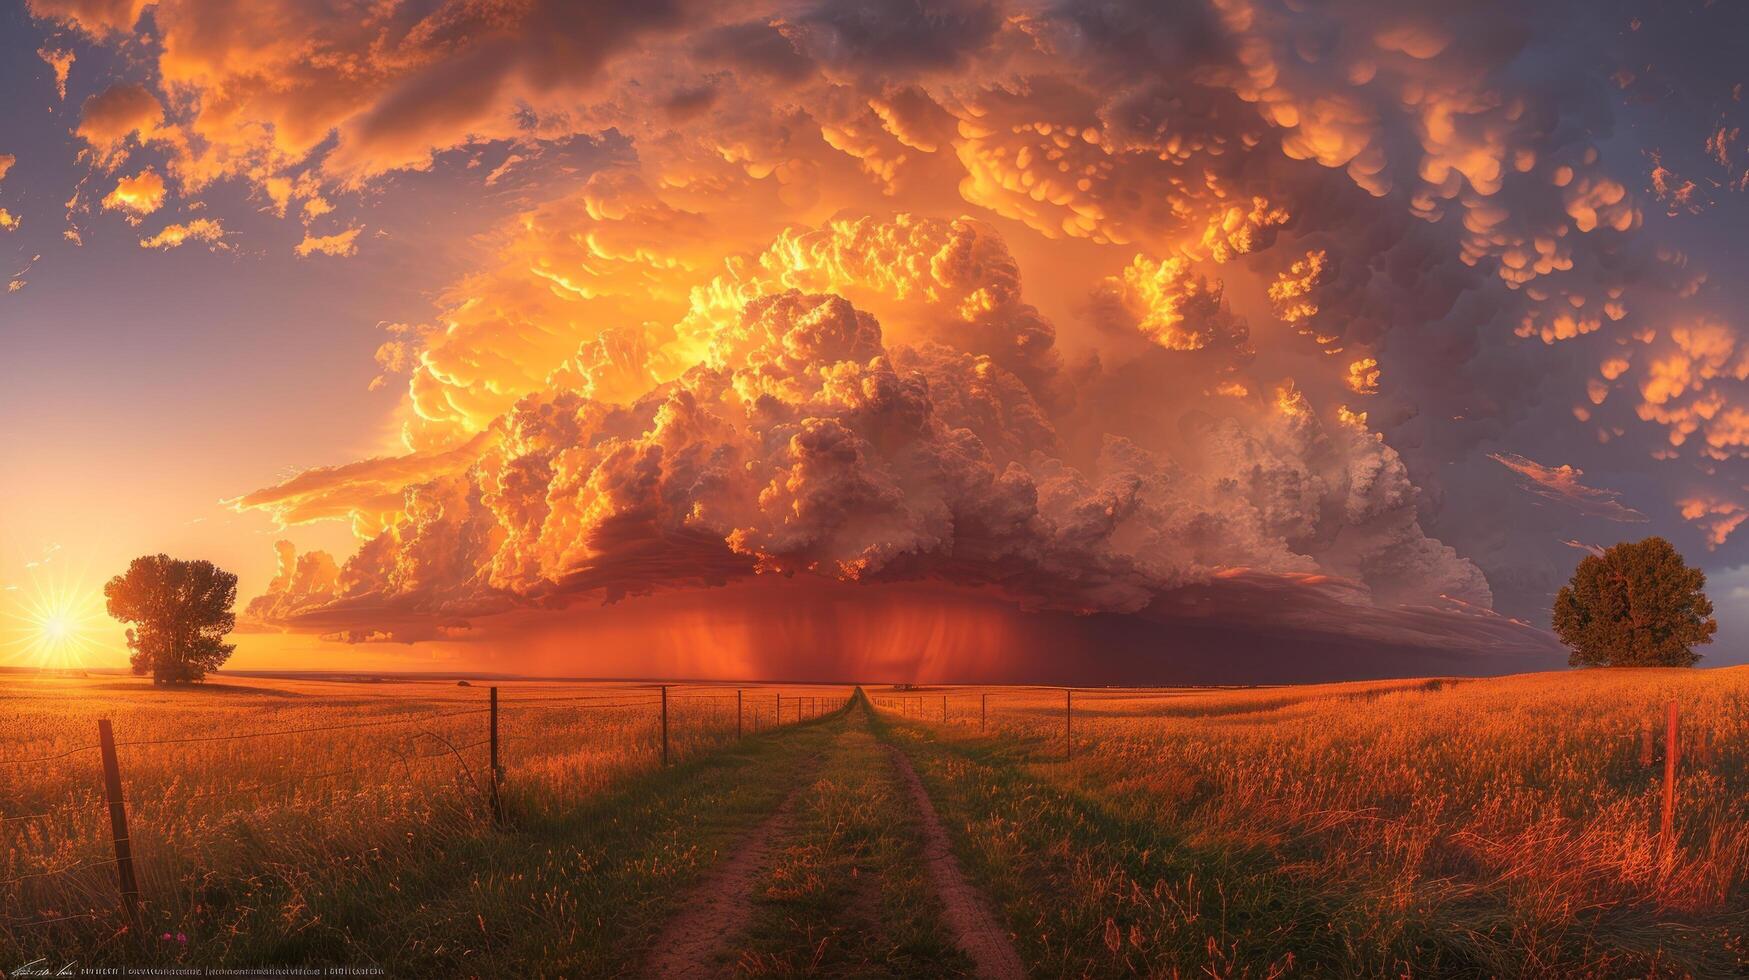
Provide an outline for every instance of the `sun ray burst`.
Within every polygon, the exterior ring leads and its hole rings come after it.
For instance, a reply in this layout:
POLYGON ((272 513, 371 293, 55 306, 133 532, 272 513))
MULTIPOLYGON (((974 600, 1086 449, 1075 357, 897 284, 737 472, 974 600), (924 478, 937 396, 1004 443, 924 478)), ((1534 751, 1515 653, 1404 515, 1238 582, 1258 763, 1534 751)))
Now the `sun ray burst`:
POLYGON ((116 625, 107 617, 101 595, 73 575, 34 570, 28 583, 0 591, 0 665, 48 670, 71 670, 89 667, 106 645, 104 634, 116 625))

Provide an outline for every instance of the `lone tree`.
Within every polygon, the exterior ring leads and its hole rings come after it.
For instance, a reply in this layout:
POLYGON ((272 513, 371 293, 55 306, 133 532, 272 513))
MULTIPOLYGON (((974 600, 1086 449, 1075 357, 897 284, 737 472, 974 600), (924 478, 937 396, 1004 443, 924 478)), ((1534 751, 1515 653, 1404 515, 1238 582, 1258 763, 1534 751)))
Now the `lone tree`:
POLYGON ((221 642, 236 624, 232 608, 236 595, 237 577, 206 561, 182 561, 162 554, 135 558, 126 573, 112 578, 104 588, 108 612, 115 620, 135 624, 126 633, 134 674, 152 673, 155 683, 198 681, 227 660, 235 646, 221 642))
POLYGON ((1559 591, 1553 607, 1553 628, 1561 640, 1572 648, 1571 666, 1692 666, 1701 658, 1689 647, 1710 642, 1717 628, 1711 603, 1704 593, 1705 577, 1700 570, 1688 567, 1671 543, 1656 535, 1637 542, 1623 542, 1580 562, 1570 583, 1559 591))

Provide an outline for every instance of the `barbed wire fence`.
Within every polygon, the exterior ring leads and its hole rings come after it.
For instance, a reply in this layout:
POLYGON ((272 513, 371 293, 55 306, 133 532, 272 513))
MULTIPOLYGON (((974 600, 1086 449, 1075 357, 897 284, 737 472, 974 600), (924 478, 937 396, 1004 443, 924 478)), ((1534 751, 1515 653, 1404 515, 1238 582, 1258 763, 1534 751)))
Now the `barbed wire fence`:
MULTIPOLYGON (((79 856, 0 879, 0 889, 12 889, 49 879, 63 879, 95 908, 106 901, 92 887, 97 875, 111 875, 110 898, 133 935, 143 935, 141 868, 129 822, 130 807, 120 750, 144 750, 278 739, 353 731, 424 727, 378 746, 394 757, 390 764, 410 779, 416 767, 449 761, 453 778, 473 796, 476 820, 498 829, 507 823, 503 792, 507 775, 500 749, 506 742, 538 740, 536 735, 512 735, 503 731, 505 719, 527 712, 565 710, 581 712, 649 709, 658 731, 660 766, 673 764, 670 711, 689 710, 726 732, 715 744, 730 744, 744 737, 821 718, 851 705, 854 695, 788 695, 781 690, 736 688, 733 693, 673 693, 669 684, 657 684, 648 691, 500 699, 499 687, 488 687, 484 706, 478 698, 419 699, 422 703, 469 704, 470 708, 293 728, 151 738, 120 738, 110 718, 98 719, 96 741, 35 756, 0 758, 0 772, 82 764, 90 755, 101 793, 26 813, 0 813, 0 843, 16 843, 28 836, 41 837, 40 828, 60 820, 68 835, 91 832, 77 818, 107 812, 109 857, 79 856), (483 717, 475 739, 459 741, 432 725, 483 717), (732 713, 734 737, 725 737, 732 713), (485 748, 485 760, 468 755, 485 748)), ((380 760, 179 796, 180 804, 257 798, 278 788, 307 786, 367 772, 390 773, 380 760)), ((97 917, 92 910, 27 917, 0 916, 0 925, 10 929, 38 927, 97 917)), ((200 841, 182 841, 183 846, 197 847, 200 841)))
MULTIPOLYGON (((1660 720, 1643 719, 1638 732, 1627 732, 1620 737, 1638 741, 1637 760, 1640 770, 1661 766, 1657 842, 1660 866, 1668 871, 1675 859, 1679 833, 1677 822, 1678 779, 1683 765, 1708 769, 1719 759, 1715 733, 1705 728, 1683 729, 1679 701, 1672 699, 1664 703, 1660 720), (1657 728, 1663 728, 1661 741, 1654 736, 1657 728)), ((1110 702, 1165 704, 1167 699, 1183 697, 1183 690, 1151 689, 1082 689, 1067 687, 997 691, 999 712, 1002 700, 1026 699, 1024 710, 1030 722, 1054 710, 1042 701, 1048 691, 1062 692, 1060 758, 1066 763, 1074 760, 1077 748, 1094 741, 1083 735, 1079 743, 1075 731, 1076 704, 1110 702)), ((975 694, 977 701, 975 716, 979 735, 991 733, 990 690, 951 690, 923 695, 906 690, 891 694, 868 696, 873 706, 918 723, 944 726, 969 725, 975 713, 964 701, 975 694)), ((1331 696, 1346 699, 1378 697, 1381 690, 1331 696)), ((1015 728, 996 722, 1001 734, 1014 735, 1015 728)), ((1025 730, 1030 736, 1041 729, 1031 724, 1025 730)))

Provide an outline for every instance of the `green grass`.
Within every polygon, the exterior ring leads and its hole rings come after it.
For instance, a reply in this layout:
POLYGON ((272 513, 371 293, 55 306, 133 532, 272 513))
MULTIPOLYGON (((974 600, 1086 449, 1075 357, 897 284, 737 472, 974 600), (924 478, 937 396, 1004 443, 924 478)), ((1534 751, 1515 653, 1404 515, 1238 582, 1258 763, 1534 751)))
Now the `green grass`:
POLYGON ((1299 844, 1199 846, 1194 829, 1177 823, 1178 810, 1147 797, 1080 782, 1078 769, 1031 742, 959 736, 945 739, 929 726, 878 715, 874 731, 911 757, 937 805, 962 863, 1015 933, 1022 958, 1032 975, 1087 977, 1203 975, 1218 976, 1728 976, 1744 968, 1740 950, 1732 953, 1729 921, 1692 922, 1648 909, 1635 915, 1585 918, 1561 934, 1536 933, 1540 924, 1514 916, 1496 892, 1445 882, 1423 882, 1424 893, 1404 893, 1387 882, 1332 881, 1318 874, 1318 852, 1299 844))
POLYGON ((838 728, 816 776, 798 801, 794 831, 779 844, 777 862, 760 878, 754 919, 735 961, 737 975, 755 977, 951 977, 971 975, 972 962, 955 947, 941 920, 941 906, 923 863, 915 812, 884 748, 870 733, 867 710, 860 703, 838 728))

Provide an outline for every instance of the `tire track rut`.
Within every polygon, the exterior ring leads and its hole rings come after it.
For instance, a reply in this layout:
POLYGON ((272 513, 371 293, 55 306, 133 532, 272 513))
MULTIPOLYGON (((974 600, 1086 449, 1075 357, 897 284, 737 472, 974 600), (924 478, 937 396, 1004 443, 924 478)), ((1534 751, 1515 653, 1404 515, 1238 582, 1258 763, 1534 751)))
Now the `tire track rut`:
POLYGON ((927 792, 910 761, 898 748, 888 744, 889 757, 909 791, 923 837, 923 852, 929 874, 942 901, 946 923, 960 947, 974 961, 977 976, 983 980, 1021 980, 1025 972, 1008 932, 1001 926, 980 894, 970 885, 952 852, 946 832, 927 792))
POLYGON ((778 843, 793 828, 797 801, 813 777, 811 768, 771 814, 736 842, 734 853, 693 890, 679 911, 662 930, 644 972, 647 977, 680 980, 706 980, 724 975, 729 969, 716 961, 716 954, 725 947, 725 942, 747 930, 754 913, 754 888, 759 872, 770 864, 778 843))

